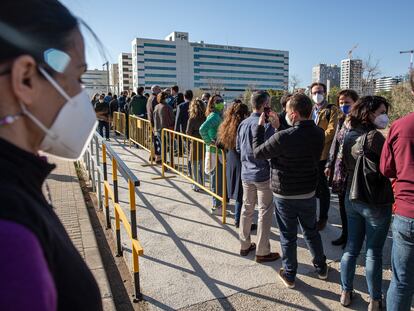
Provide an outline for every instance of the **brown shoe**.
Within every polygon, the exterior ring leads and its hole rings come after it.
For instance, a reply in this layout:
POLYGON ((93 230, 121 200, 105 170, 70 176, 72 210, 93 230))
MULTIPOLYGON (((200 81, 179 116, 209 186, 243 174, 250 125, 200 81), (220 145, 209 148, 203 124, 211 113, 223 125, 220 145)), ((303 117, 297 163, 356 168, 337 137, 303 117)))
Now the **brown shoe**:
POLYGON ((286 287, 290 289, 293 289, 295 286, 295 281, 289 280, 286 276, 283 268, 282 267, 279 271, 278 275, 281 280, 286 287))
POLYGON ((327 224, 327 220, 326 219, 324 220, 322 219, 318 221, 316 225, 317 226, 317 230, 320 231, 324 230, 324 228, 325 228, 327 224))
POLYGON ((244 250, 240 250, 240 255, 244 257, 248 255, 250 252, 251 251, 255 250, 256 249, 256 245, 255 243, 251 243, 250 247, 249 248, 244 250))
POLYGON ((256 254, 256 261, 257 263, 270 262, 278 260, 280 257, 279 253, 275 252, 277 253, 271 253, 267 255, 263 256, 257 256, 256 254))

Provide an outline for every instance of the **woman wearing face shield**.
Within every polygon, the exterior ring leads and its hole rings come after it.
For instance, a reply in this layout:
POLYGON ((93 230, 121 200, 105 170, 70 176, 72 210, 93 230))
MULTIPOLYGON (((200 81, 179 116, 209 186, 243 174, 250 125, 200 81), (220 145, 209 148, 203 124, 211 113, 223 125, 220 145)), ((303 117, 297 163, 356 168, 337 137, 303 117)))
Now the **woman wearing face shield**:
POLYGON ((76 159, 81 156, 96 127, 96 117, 89 97, 81 86, 81 76, 85 71, 84 44, 77 19, 57 0, 0 1, 0 92, 2 96, 0 103, 0 244, 2 251, 0 258, 0 310, 102 310, 101 297, 95 280, 82 258, 72 243, 60 221, 43 195, 41 188, 44 180, 55 167, 38 155, 39 151, 67 159, 76 159), (25 11, 24 18, 20 15, 23 7, 25 11))

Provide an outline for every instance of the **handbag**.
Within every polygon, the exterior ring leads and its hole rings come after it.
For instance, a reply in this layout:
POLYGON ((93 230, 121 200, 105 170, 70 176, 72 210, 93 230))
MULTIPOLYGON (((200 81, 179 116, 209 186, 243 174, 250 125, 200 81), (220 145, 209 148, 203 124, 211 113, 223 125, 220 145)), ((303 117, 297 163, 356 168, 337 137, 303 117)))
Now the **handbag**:
POLYGON ((392 205, 394 202, 394 197, 391 185, 390 180, 384 176, 379 171, 379 164, 368 158, 365 152, 365 144, 369 133, 364 133, 357 143, 358 145, 358 155, 349 195, 349 199, 352 201, 364 203, 374 207, 384 207, 392 205))

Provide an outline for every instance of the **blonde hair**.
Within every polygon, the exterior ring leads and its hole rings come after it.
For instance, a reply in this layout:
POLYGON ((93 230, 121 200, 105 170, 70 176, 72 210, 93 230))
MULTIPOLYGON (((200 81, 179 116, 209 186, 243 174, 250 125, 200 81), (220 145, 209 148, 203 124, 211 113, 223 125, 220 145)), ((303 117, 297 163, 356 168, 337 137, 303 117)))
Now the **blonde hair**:
POLYGON ((189 107, 189 118, 193 119, 194 118, 199 118, 204 117, 205 111, 205 107, 204 102, 199 98, 195 98, 197 99, 192 100, 189 107))

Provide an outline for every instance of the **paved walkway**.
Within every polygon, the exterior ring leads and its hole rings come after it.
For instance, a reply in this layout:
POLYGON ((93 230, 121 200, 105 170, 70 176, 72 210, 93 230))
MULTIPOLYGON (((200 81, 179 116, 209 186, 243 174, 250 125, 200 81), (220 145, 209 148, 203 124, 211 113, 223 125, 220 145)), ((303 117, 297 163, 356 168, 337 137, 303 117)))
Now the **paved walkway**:
MULTIPOLYGON (((148 152, 128 147, 120 140, 112 140, 112 146, 142 182, 137 192, 137 213, 138 235, 144 249, 144 255, 140 261, 141 288, 149 309, 177 310, 257 310, 261 309, 300 310, 340 310, 339 297, 339 263, 342 253, 342 248, 331 246, 330 241, 339 236, 339 227, 340 221, 337 202, 333 196, 330 214, 330 223, 322 233, 322 237, 331 270, 328 282, 317 279, 312 265, 310 255, 302 236, 298 237, 298 254, 299 266, 296 290, 287 290, 275 276, 281 265, 281 261, 264 265, 255 263, 253 255, 243 258, 238 255, 240 245, 238 239, 238 233, 230 216, 227 225, 222 225, 219 217, 210 215, 211 198, 207 195, 191 191, 191 185, 181 177, 159 180, 152 179, 160 176, 160 167, 147 166, 148 152)), ((351 309, 366 310, 368 298, 363 266, 364 258, 362 253, 357 269, 355 280, 356 299, 351 309)), ((384 252, 384 289, 388 288, 390 276, 390 253, 391 237, 389 235, 384 252)), ((128 212, 128 188, 123 178, 119 178, 119 200, 124 209, 128 212)), ((271 245, 273 251, 280 251, 278 228, 273 224, 271 245)), ((122 237, 125 258, 130 262, 130 244, 124 231, 122 237)), ((109 179, 112 171, 109 163, 109 179)))
POLYGON ((50 198, 56 212, 63 224, 76 247, 91 270, 97 281, 101 292, 104 309, 106 311, 116 310, 114 304, 108 280, 102 262, 95 237, 89 217, 87 209, 77 176, 75 167, 73 162, 64 161, 53 158, 49 158, 49 162, 57 164, 57 168, 48 176, 47 181, 44 188, 46 193, 46 196, 50 198))

